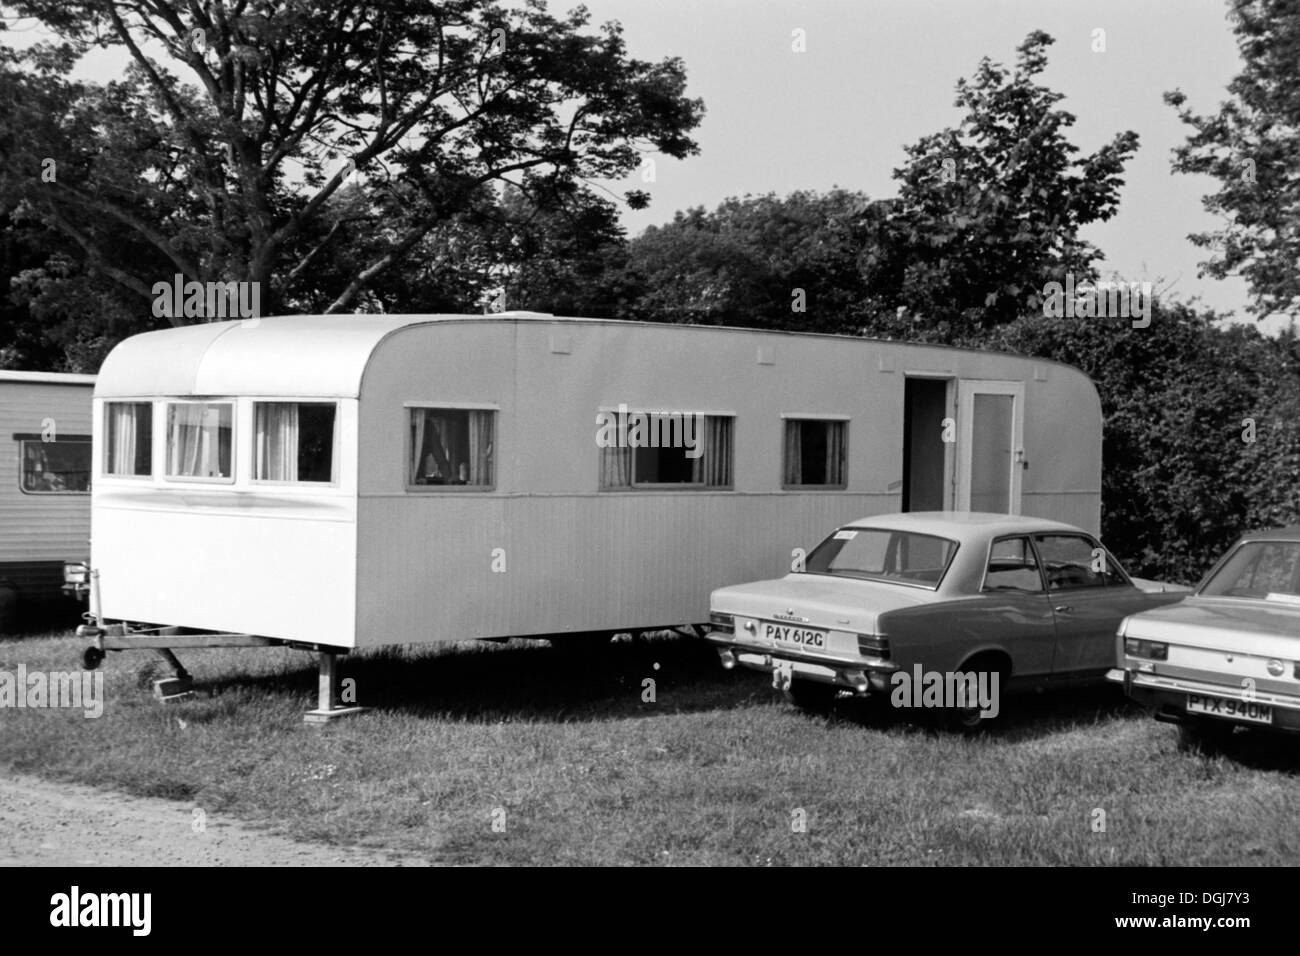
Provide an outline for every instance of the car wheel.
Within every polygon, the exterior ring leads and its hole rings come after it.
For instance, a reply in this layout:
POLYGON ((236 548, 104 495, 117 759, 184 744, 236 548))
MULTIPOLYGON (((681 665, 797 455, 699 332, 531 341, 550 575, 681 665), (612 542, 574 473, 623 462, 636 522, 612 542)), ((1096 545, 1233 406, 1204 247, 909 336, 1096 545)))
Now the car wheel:
MULTIPOLYGON (((971 706, 946 708, 938 712, 937 721, 940 729, 946 732, 967 735, 978 734, 988 729, 997 719, 996 715, 1001 713, 1001 702, 997 701, 994 714, 984 717, 978 701, 971 706)), ((996 670, 999 676, 998 688, 1004 687, 1008 676, 1005 670, 992 660, 978 658, 961 666, 960 670, 964 672, 978 672, 983 669, 996 670)))
POLYGON ((785 691, 787 699, 802 710, 817 713, 823 713, 829 711, 838 694, 838 688, 833 685, 813 681, 794 679, 785 691))
POLYGON ((969 735, 977 734, 987 728, 993 718, 982 717, 978 705, 973 707, 945 709, 939 712, 939 723, 942 729, 950 733, 969 735))
POLYGON ((1179 726, 1178 750, 1188 753, 1198 753, 1205 756, 1211 756, 1225 749, 1236 726, 1229 722, 1204 719, 1189 719, 1179 726))

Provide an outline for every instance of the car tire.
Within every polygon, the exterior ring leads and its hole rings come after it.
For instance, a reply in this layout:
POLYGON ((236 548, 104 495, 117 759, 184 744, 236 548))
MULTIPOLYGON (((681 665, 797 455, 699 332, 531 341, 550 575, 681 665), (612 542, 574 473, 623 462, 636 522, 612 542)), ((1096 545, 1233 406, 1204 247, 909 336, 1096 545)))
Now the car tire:
POLYGON ((1227 746, 1235 727, 1233 723, 1208 719, 1189 718, 1179 726, 1178 747, 1180 752, 1212 756, 1222 752, 1227 746))
MULTIPOLYGON (((955 707, 943 709, 937 713, 937 725, 944 732, 969 736, 973 736, 988 730, 997 720, 997 715, 987 717, 981 716, 981 708, 977 705, 964 708, 955 707)), ((998 688, 1005 686, 1007 678, 1006 670, 986 658, 982 665, 997 670, 999 677, 998 688)), ((981 660, 977 658, 962 665, 958 670, 978 672, 981 668, 981 660)), ((1001 704, 999 700, 997 711, 1001 714, 1001 704)))
POLYGON ((788 700, 801 710, 813 713, 824 713, 830 711, 839 691, 836 686, 815 681, 794 679, 784 692, 788 700))
POLYGON ((993 718, 985 718, 980 715, 980 710, 977 706, 970 708, 958 708, 944 709, 938 713, 938 722, 942 730, 949 733, 972 736, 986 730, 993 718))

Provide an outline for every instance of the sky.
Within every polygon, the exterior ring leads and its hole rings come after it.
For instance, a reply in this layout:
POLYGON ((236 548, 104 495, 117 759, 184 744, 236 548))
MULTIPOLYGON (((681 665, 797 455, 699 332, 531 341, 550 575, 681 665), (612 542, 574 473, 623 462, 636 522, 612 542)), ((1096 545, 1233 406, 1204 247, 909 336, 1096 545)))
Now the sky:
POLYGON ((621 21, 630 54, 646 60, 678 55, 686 65, 689 95, 702 98, 708 112, 696 136, 702 153, 683 161, 659 157, 651 185, 634 176, 627 184, 651 192, 651 207, 623 216, 630 233, 672 218, 673 211, 699 205, 712 209, 727 196, 841 187, 884 199, 898 192, 891 172, 905 162, 904 146, 961 120, 953 102, 955 81, 973 74, 983 56, 1012 67, 1017 46, 1032 30, 1043 29, 1056 39, 1040 82, 1065 95, 1059 106, 1078 117, 1067 135, 1085 156, 1128 128, 1140 134, 1140 148, 1126 168, 1118 213, 1109 221, 1088 226, 1082 235, 1106 254, 1100 268, 1139 281, 1246 319, 1247 290, 1243 279, 1199 279, 1197 263, 1207 257, 1185 237, 1218 224, 1200 200, 1218 187, 1212 178, 1171 174, 1172 150, 1186 139, 1188 129, 1162 100, 1163 92, 1181 88, 1195 112, 1214 112, 1227 95, 1225 86, 1242 67, 1223 0, 673 0, 586 0, 594 22, 621 21), (805 30, 806 52, 794 53, 791 32, 805 30), (1096 29, 1105 30, 1105 52, 1092 51, 1096 29))
MULTIPOLYGON (((904 146, 961 120, 953 102, 955 81, 973 74, 983 56, 1012 67, 1017 46, 1032 30, 1043 29, 1056 39, 1040 82, 1065 95, 1059 106, 1078 117, 1067 135, 1085 156, 1128 128, 1140 134, 1140 148, 1126 167, 1118 212, 1109 222, 1088 225, 1082 235, 1103 250, 1102 273, 1152 283, 1158 289, 1249 321, 1246 284, 1240 278, 1198 278, 1198 264, 1207 254, 1190 243, 1187 234, 1216 227, 1217 219, 1203 209, 1201 197, 1216 190, 1214 179, 1171 173, 1172 151, 1189 132, 1162 98, 1163 92, 1181 88, 1197 113, 1214 112, 1226 97, 1226 85, 1242 67, 1223 0, 586 0, 593 24, 620 21, 630 55, 647 61, 680 56, 686 68, 689 96, 703 98, 707 112, 695 136, 702 152, 685 160, 656 157, 653 183, 636 173, 614 191, 638 188, 651 193, 649 209, 623 212, 630 236, 693 205, 714 208, 728 196, 842 188, 864 192, 873 200, 897 194, 892 172, 905 161, 904 146), (807 49, 795 53, 793 31, 802 29, 807 49), (1094 51, 1099 29, 1104 31, 1104 52, 1094 51)), ((121 51, 97 52, 88 57, 81 74, 102 80, 118 73, 125 62, 121 51)), ((549 0, 553 14, 577 5, 566 0, 549 0)))

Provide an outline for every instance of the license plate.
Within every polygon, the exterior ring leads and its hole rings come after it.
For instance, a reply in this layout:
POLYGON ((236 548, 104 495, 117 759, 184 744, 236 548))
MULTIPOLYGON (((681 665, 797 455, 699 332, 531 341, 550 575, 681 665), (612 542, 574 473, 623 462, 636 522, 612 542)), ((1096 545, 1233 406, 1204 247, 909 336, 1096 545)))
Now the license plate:
POLYGON ((766 623, 764 627, 764 637, 779 644, 825 650, 827 634, 823 631, 766 623))
POLYGON ((1272 708, 1266 705, 1230 698, 1224 698, 1189 695, 1186 702, 1186 712, 1204 714, 1259 724, 1273 724, 1272 708))

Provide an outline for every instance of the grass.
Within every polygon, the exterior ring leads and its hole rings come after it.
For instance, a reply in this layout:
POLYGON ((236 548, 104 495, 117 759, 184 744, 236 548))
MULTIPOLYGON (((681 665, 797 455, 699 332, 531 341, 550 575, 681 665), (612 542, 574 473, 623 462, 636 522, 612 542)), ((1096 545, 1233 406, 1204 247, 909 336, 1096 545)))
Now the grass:
MULTIPOLYGON (((302 724, 302 713, 315 706, 315 667, 309 655, 281 648, 180 652, 197 683, 193 699, 160 705, 148 693, 147 652, 110 654, 104 666, 107 709, 98 721, 65 711, 0 710, 0 765, 46 777, 185 801, 205 810, 308 840, 389 848, 448 863, 495 864, 889 865, 900 864, 1089 865, 1294 864, 1300 850, 1300 750, 1291 739, 1240 733, 1230 756, 1207 759, 1177 752, 1174 731, 1128 706, 1116 687, 1009 699, 997 728, 973 740, 943 735, 882 708, 844 701, 830 717, 809 716, 786 705, 760 673, 724 674, 703 642, 680 639, 616 645, 595 658, 566 655, 536 642, 368 652, 342 659, 341 676, 354 679, 365 713, 321 728, 302 724), (645 679, 655 680, 655 701, 642 701, 645 679), (1097 809, 1105 810, 1105 832, 1093 832, 1097 809)), ((0 669, 76 669, 82 645, 64 634, 0 642, 0 669)))

